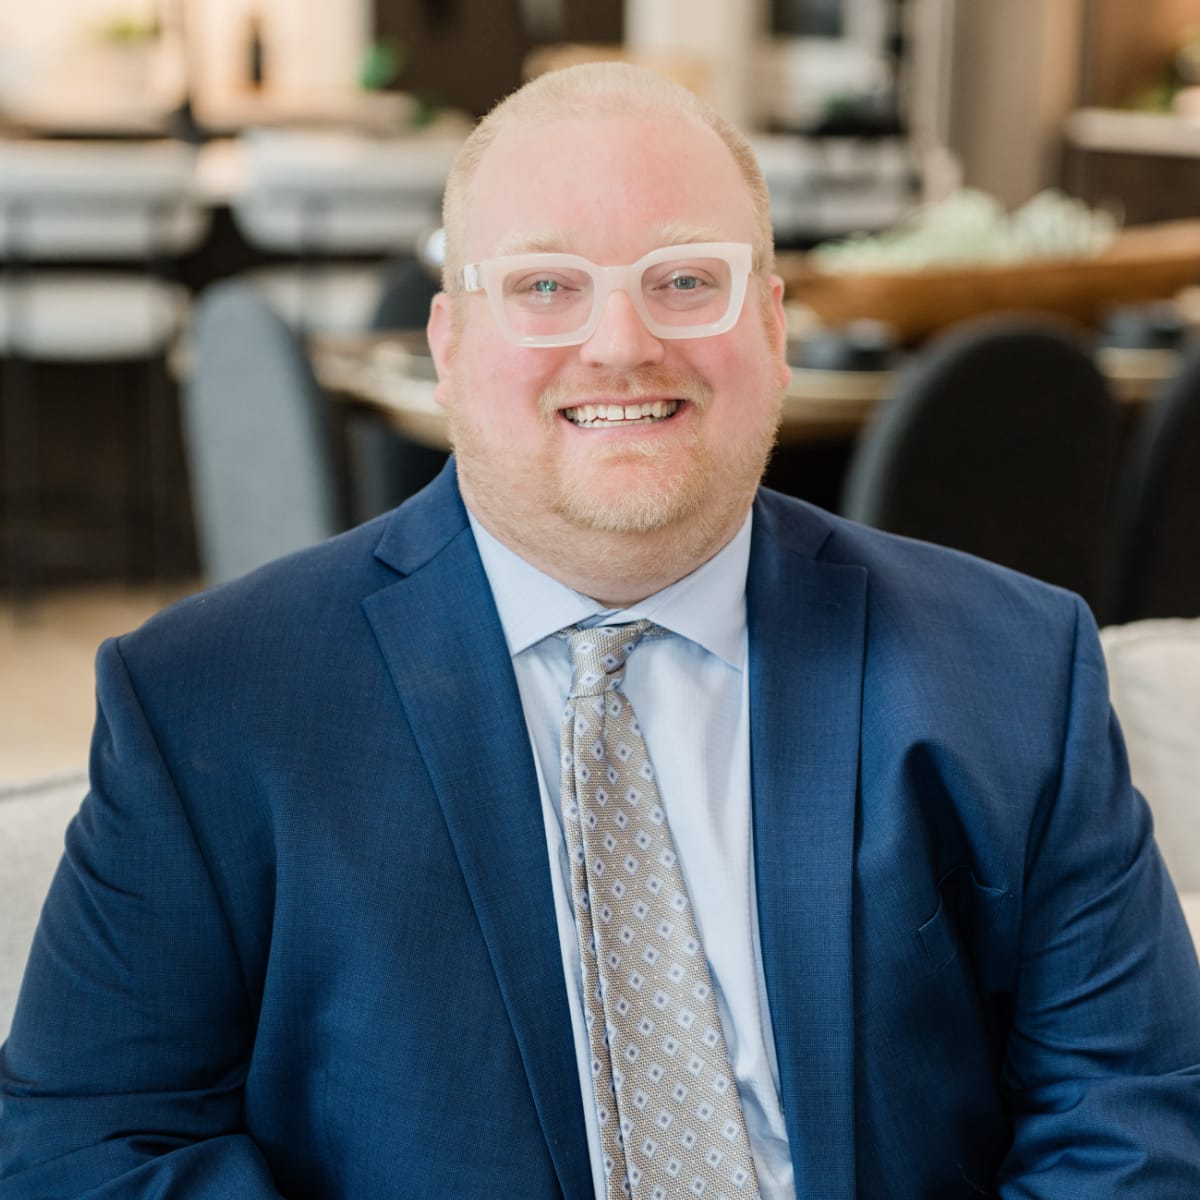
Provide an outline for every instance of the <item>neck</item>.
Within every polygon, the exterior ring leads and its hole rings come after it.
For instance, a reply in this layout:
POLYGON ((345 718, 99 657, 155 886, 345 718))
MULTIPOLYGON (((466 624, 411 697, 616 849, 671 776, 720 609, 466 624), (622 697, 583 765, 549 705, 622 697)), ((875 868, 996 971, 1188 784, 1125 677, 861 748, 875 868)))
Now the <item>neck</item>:
POLYGON ((567 586, 609 608, 627 608, 693 572, 719 552, 734 537, 749 511, 749 502, 719 522, 696 518, 647 532, 627 533, 595 529, 582 529, 559 522, 556 527, 534 529, 484 505, 480 506, 464 485, 464 499, 473 514, 489 533, 534 567, 567 586))

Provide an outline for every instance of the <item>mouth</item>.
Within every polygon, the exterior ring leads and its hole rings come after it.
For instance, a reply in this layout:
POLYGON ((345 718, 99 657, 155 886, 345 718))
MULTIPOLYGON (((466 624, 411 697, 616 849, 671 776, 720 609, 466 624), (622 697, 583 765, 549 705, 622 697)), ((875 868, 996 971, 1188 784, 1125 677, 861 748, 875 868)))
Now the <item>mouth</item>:
POLYGON ((679 411, 683 403, 680 399, 647 401, 621 404, 585 404, 561 409, 562 415, 575 426, 586 428, 608 428, 651 425, 669 419, 679 411))

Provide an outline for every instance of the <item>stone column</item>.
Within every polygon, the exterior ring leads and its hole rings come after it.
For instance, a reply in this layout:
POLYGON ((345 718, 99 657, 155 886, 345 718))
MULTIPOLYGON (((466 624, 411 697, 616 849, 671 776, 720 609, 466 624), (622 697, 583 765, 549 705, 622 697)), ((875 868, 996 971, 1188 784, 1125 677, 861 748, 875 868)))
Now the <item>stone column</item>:
POLYGON ((753 73, 755 57, 766 27, 766 0, 625 0, 624 21, 626 49, 639 58, 693 60, 704 96, 726 117, 745 130, 757 125, 757 115, 753 110, 753 73))

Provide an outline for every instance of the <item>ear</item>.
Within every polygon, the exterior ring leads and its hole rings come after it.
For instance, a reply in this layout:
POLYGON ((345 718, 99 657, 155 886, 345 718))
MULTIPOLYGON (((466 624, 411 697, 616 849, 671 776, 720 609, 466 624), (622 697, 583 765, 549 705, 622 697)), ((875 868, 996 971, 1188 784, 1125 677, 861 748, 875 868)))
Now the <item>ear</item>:
POLYGON ((769 280, 770 294, 770 317, 776 332, 775 346, 777 351, 777 382, 780 387, 786 387, 791 378, 792 371, 787 361, 787 318, 783 307, 784 283, 780 276, 772 275, 769 280))
POLYGON ((456 339, 453 316, 453 299, 444 292, 438 292, 433 298, 426 330, 428 342, 438 378, 435 388, 435 400, 444 407, 444 390, 447 386, 451 375, 456 339))

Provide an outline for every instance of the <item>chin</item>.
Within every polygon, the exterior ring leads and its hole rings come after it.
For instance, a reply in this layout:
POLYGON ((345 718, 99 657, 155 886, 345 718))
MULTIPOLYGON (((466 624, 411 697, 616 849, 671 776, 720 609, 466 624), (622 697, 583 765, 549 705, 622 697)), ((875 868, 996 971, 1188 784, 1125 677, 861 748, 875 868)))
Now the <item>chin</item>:
POLYGON ((687 524, 703 527, 722 526, 745 511, 764 472, 774 433, 773 427, 757 443, 748 443, 737 452, 718 455, 701 446, 693 446, 683 459, 674 455, 661 455, 661 447, 650 442, 632 453, 627 446, 623 455, 588 464, 588 468, 559 473, 555 508, 560 516, 581 529, 620 534, 647 534, 687 524))
POLYGON ((711 472, 696 466, 673 474, 663 471, 648 471, 642 470, 606 470, 595 480, 577 476, 560 483, 557 507, 559 514, 577 527, 610 533, 647 534, 676 525, 694 517, 710 503, 711 472))
POLYGON ((671 498, 658 495, 627 494, 611 502, 606 502, 593 496, 567 495, 560 503, 558 512, 575 526, 601 532, 631 534, 646 534, 674 525, 694 511, 694 506, 674 503, 671 498))

